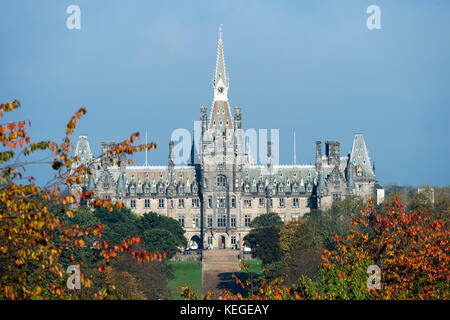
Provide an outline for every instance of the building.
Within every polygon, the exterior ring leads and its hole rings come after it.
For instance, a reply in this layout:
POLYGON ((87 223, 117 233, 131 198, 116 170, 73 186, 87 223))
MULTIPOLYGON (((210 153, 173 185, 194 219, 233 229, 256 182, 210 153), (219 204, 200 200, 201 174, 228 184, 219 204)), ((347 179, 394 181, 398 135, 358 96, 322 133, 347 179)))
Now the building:
POLYGON ((218 42, 216 70, 213 82, 214 97, 210 113, 204 105, 200 109, 201 133, 199 147, 193 149, 189 165, 176 165, 174 161, 173 142, 169 143, 168 165, 162 166, 127 166, 125 159, 111 163, 107 151, 115 144, 111 142, 102 142, 102 156, 96 159, 92 158, 87 135, 80 135, 76 151, 81 163, 96 163, 92 177, 77 187, 95 191, 97 196, 123 201, 125 205, 138 214, 152 211, 178 220, 186 231, 186 236, 192 247, 242 248, 243 238, 249 232, 252 219, 264 213, 277 212, 284 221, 301 217, 314 208, 329 208, 333 201, 339 201, 349 195, 356 195, 366 198, 374 196, 375 175, 362 133, 355 134, 352 149, 348 156, 341 156, 340 141, 325 141, 325 151, 323 155, 321 141, 316 142, 316 165, 279 165, 274 162, 271 141, 267 145, 267 165, 255 164, 248 145, 242 132, 242 109, 236 106, 232 115, 228 97, 229 81, 225 66, 221 31, 218 42))

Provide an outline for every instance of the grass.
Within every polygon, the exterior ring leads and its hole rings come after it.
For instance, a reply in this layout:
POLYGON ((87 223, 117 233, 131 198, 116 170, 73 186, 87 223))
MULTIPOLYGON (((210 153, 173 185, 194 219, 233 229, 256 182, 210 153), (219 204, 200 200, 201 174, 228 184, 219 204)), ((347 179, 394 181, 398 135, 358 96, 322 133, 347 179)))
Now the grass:
POLYGON ((247 268, 247 273, 253 272, 254 275, 260 275, 261 273, 262 261, 257 259, 253 259, 251 260, 244 260, 244 264, 247 268))
POLYGON ((189 286, 195 293, 199 298, 201 295, 202 278, 201 265, 201 261, 188 261, 184 262, 180 261, 172 261, 168 263, 173 267, 174 278, 169 280, 168 284, 171 294, 170 300, 180 300, 184 299, 180 296, 181 286, 189 286))
MULTIPOLYGON (((262 261, 257 259, 253 259, 249 260, 244 260, 243 264, 247 267, 246 271, 238 274, 239 279, 241 280, 244 285, 246 285, 246 280, 250 280, 253 279, 253 288, 257 288, 260 278, 261 275, 262 277, 261 267, 262 269, 262 261)), ((245 297, 249 296, 247 295, 251 293, 252 287, 251 283, 250 285, 246 286, 246 291, 241 294, 245 297)))

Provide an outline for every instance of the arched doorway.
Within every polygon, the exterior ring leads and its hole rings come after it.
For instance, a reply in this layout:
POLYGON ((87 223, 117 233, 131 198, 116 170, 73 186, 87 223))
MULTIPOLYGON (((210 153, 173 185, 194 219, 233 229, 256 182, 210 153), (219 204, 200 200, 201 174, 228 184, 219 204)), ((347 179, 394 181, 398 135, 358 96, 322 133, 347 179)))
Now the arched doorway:
POLYGON ((219 248, 224 249, 226 248, 226 240, 225 236, 221 235, 223 236, 219 236, 219 248))
POLYGON ((196 249, 200 249, 201 247, 201 238, 196 235, 194 235, 190 240, 189 248, 194 250, 196 249))

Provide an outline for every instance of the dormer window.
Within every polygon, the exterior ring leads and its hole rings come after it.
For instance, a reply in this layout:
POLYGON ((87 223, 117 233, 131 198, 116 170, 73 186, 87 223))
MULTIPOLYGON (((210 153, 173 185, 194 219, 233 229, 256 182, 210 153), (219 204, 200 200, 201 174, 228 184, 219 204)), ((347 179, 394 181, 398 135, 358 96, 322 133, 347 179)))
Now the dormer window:
POLYGON ((133 173, 131 176, 131 180, 134 181, 135 180, 135 176, 133 173))

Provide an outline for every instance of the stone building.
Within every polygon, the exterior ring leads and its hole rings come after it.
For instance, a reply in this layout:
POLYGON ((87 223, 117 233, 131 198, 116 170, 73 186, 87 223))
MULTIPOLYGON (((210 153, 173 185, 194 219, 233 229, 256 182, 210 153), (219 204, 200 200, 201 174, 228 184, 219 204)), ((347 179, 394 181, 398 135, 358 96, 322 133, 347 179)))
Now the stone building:
POLYGON ((209 116, 206 106, 200 107, 201 135, 199 146, 193 149, 189 165, 175 165, 173 151, 174 142, 169 143, 168 163, 164 166, 128 166, 124 158, 114 164, 108 161, 108 149, 115 144, 111 142, 102 142, 102 156, 94 159, 90 150, 87 135, 80 135, 76 151, 81 163, 95 163, 93 176, 78 187, 94 191, 97 196, 123 201, 127 207, 138 214, 152 211, 178 220, 184 228, 191 247, 242 248, 243 238, 249 231, 250 222, 259 215, 270 212, 277 212, 284 221, 301 217, 314 208, 329 208, 333 201, 339 201, 349 195, 357 195, 365 198, 374 197, 375 175, 362 133, 355 134, 351 152, 346 156, 341 156, 340 141, 325 141, 324 154, 321 141, 316 141, 315 165, 279 165, 274 163, 272 153, 272 142, 267 143, 267 165, 255 164, 242 132, 242 109, 235 106, 233 116, 228 99, 229 80, 225 65, 222 36, 220 32, 215 75, 213 81, 214 97, 209 116))

